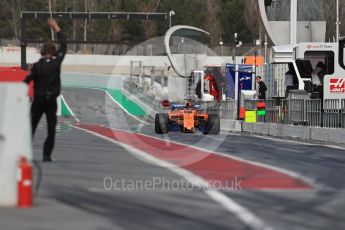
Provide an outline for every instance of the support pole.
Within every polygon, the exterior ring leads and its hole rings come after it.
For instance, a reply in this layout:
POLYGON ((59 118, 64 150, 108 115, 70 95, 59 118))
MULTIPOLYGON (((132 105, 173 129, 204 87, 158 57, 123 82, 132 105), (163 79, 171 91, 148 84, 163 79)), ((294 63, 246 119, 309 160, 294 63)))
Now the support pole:
POLYGON ((297 0, 291 0, 291 10, 290 27, 290 44, 292 45, 296 45, 297 41, 297 7, 298 5, 297 0))
POLYGON ((27 45, 26 40, 26 23, 25 18, 24 20, 22 16, 21 21, 21 44, 20 42, 21 50, 21 69, 25 70, 27 69, 26 54, 26 49, 27 45))
POLYGON ((239 100, 239 65, 235 64, 235 100, 239 100))
POLYGON ((336 41, 338 44, 340 35, 339 32, 339 28, 340 24, 339 17, 339 0, 336 0, 336 41))
POLYGON ((264 48, 265 46, 264 50, 265 48, 264 53, 264 65, 267 65, 268 60, 267 55, 267 46, 268 48, 267 34, 265 34, 265 39, 264 48))

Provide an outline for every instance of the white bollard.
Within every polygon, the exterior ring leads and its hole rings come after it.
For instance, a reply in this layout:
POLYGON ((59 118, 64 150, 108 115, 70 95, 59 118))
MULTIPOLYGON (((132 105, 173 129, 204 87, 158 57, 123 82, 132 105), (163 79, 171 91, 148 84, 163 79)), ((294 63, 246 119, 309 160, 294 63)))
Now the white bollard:
POLYGON ((17 163, 20 155, 28 158, 26 159, 32 160, 31 127, 30 123, 29 102, 27 95, 28 87, 23 83, 6 83, 4 84, 0 84, 0 161, 0 207, 15 207, 17 204, 17 163))

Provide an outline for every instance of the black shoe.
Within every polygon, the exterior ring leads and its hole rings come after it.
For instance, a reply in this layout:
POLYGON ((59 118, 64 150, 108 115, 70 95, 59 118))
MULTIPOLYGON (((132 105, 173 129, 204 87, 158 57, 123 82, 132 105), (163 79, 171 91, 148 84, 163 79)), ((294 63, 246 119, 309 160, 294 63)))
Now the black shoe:
POLYGON ((53 159, 51 157, 45 156, 44 156, 42 161, 45 162, 53 162, 53 159))

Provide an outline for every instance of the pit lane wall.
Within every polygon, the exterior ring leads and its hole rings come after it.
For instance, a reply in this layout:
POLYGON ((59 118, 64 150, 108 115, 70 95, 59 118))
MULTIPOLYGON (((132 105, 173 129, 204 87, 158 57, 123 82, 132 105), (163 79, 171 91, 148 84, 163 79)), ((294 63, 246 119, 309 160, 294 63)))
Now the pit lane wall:
POLYGON ((284 137, 297 138, 303 140, 321 141, 339 144, 345 144, 345 129, 335 128, 308 127, 304 126, 292 125, 281 124, 263 123, 243 123, 242 128, 243 132, 262 135, 267 135, 277 137, 284 137))
POLYGON ((0 104, 1 108, 0 117, 0 207, 13 207, 17 205, 17 163, 20 155, 28 158, 26 159, 32 160, 31 129, 30 125, 29 102, 27 97, 28 89, 27 85, 20 83, 2 83, 0 86, 0 104))

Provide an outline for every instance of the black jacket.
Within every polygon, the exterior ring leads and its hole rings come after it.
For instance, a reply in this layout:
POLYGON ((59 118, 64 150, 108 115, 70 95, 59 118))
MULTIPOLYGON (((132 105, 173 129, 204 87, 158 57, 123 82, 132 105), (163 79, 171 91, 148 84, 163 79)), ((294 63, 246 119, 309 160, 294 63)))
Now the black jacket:
POLYGON ((61 89, 61 81, 60 77, 61 67, 62 62, 67 51, 67 41, 62 32, 57 32, 57 38, 61 44, 59 49, 52 58, 46 58, 42 57, 38 62, 34 63, 31 69, 31 73, 26 77, 24 81, 28 84, 32 81, 34 81, 34 96, 37 97, 49 96, 56 97, 60 95, 61 89))
POLYGON ((262 81, 261 81, 258 83, 259 87, 258 92, 259 93, 258 98, 261 99, 266 99, 266 94, 267 88, 266 84, 262 81))

